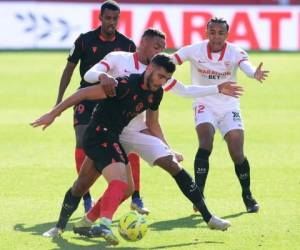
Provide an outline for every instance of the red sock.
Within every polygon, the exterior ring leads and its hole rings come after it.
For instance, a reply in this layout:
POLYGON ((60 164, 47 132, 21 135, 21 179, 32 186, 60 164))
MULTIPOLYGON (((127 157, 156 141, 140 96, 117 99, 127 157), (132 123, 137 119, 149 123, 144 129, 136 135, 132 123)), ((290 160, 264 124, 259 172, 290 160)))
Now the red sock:
POLYGON ((101 199, 100 206, 100 217, 105 217, 109 219, 112 219, 113 215, 121 203, 125 198, 125 192, 128 187, 128 184, 122 181, 118 180, 113 180, 109 183, 108 187, 103 195, 101 199))
POLYGON ((83 149, 81 148, 75 148, 75 156, 76 166, 77 172, 78 174, 81 168, 81 166, 85 158, 85 153, 83 149))
POLYGON ((95 222, 99 217, 100 219, 101 203, 101 198, 103 197, 100 197, 96 203, 94 205, 88 212, 86 215, 86 216, 91 222, 95 222))
POLYGON ((130 163, 133 177, 133 179, 135 187, 135 191, 140 191, 140 159, 138 155, 134 153, 130 153, 129 155, 128 153, 128 159, 130 163))

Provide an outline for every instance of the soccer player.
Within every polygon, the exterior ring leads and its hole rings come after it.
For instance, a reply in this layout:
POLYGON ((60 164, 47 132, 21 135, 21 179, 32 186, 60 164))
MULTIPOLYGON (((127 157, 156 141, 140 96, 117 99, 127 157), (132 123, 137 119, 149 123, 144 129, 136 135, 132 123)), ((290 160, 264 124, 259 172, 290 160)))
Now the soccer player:
MULTIPOLYGON (((120 14, 120 6, 114 1, 105 1, 101 6, 101 11, 99 17, 102 24, 95 30, 80 35, 75 42, 73 48, 71 49, 69 57, 61 78, 56 104, 58 104, 62 99, 66 89, 69 84, 75 68, 78 62, 80 61, 80 74, 81 76, 80 89, 90 85, 83 78, 84 74, 95 64, 105 57, 105 55, 113 51, 125 51, 134 52, 136 49, 134 42, 116 30, 120 14)), ((75 106, 74 111, 74 126, 76 138, 75 159, 77 172, 79 173, 85 155, 82 144, 83 134, 87 126, 96 103, 97 102, 85 100, 75 106)), ((139 172, 139 159, 137 155, 131 154, 129 157, 132 167, 136 172, 139 172)), ((89 191, 83 196, 85 211, 89 210, 92 204, 92 200, 89 191)), ((133 203, 137 207, 142 211, 144 209, 142 201, 139 196, 139 190, 136 190, 133 203)), ((136 179, 137 185, 135 186, 139 187, 138 183, 140 179, 136 179)))
MULTIPOLYGON (((110 228, 112 216, 121 202, 127 198, 132 189, 133 184, 130 177, 131 173, 129 167, 124 170, 124 163, 127 164, 127 159, 126 154, 122 146, 119 142, 118 137, 122 130, 129 122, 133 118, 146 109, 151 112, 156 112, 158 108, 163 92, 161 85, 171 78, 172 73, 175 71, 175 66, 170 57, 164 54, 159 54, 153 57, 144 74, 137 75, 133 74, 128 77, 118 79, 118 83, 116 89, 116 96, 99 103, 86 132, 84 138, 84 149, 87 155, 77 180, 66 194, 63 203, 59 221, 53 230, 56 230, 55 236, 60 234, 64 228, 69 218, 76 209, 79 203, 81 196, 86 192, 99 176, 99 171, 105 178, 109 184, 107 189, 101 198, 100 209, 101 225, 94 228, 96 233, 107 240, 109 244, 116 244, 119 242, 112 232, 110 228)), ((174 159, 173 154, 169 152, 155 161, 155 164, 161 167, 169 173, 175 180, 182 193, 198 208, 207 224, 212 229, 225 230, 230 226, 229 222, 212 215, 208 210, 201 196, 200 191, 189 174, 174 159)), ((67 99, 54 108, 51 112, 46 114, 31 124, 35 127, 43 125, 43 129, 50 125, 59 114, 67 108, 85 99, 100 99, 106 97, 101 83, 78 91, 67 99)))
MULTIPOLYGON (((235 167, 235 171, 240 183, 242 190, 242 196, 247 212, 258 212, 259 205, 252 195, 250 188, 250 166, 243 149, 244 141, 244 127, 240 109, 239 100, 220 93, 216 95, 199 98, 194 99, 193 106, 195 113, 195 124, 199 142, 199 147, 195 157, 194 166, 195 181, 203 194, 205 185, 209 169, 209 157, 212 151, 215 131, 219 129, 227 144, 230 155, 235 167)), ((184 47, 175 52, 173 56, 174 63, 180 64, 188 60, 191 64, 191 68, 192 84, 205 85, 215 85, 225 81, 231 81, 236 82, 236 77, 237 69, 240 68, 248 77, 253 78, 261 82, 266 78, 269 71, 262 70, 262 63, 255 69, 249 61, 247 53, 243 50, 235 45, 226 41, 228 34, 229 26, 225 20, 217 18, 213 18, 207 24, 207 35, 208 39, 195 44, 184 47)))

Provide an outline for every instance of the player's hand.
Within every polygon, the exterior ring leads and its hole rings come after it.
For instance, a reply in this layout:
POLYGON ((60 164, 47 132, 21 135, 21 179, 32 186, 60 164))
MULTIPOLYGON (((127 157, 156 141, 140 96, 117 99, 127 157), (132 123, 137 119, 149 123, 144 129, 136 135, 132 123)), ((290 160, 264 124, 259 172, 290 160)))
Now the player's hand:
POLYGON ((178 162, 182 162, 184 159, 182 154, 175 151, 173 151, 175 157, 178 162))
POLYGON ((255 79, 262 83, 263 79, 264 81, 267 76, 268 78, 268 74, 270 72, 266 70, 262 70, 262 66, 264 64, 261 62, 257 68, 255 72, 254 77, 255 79))
POLYGON ((243 89, 242 87, 238 85, 234 82, 225 82, 218 85, 219 92, 225 95, 231 96, 237 98, 242 95, 243 89))
POLYGON ((116 94, 115 88, 117 83, 115 79, 112 77, 106 74, 102 74, 99 79, 104 91, 106 95, 110 97, 114 97, 116 94))
POLYGON ((50 112, 51 113, 47 113, 36 120, 33 122, 29 124, 33 127, 36 127, 43 126, 42 128, 43 130, 47 128, 50 124, 51 125, 54 120, 55 120, 56 116, 54 115, 50 112))

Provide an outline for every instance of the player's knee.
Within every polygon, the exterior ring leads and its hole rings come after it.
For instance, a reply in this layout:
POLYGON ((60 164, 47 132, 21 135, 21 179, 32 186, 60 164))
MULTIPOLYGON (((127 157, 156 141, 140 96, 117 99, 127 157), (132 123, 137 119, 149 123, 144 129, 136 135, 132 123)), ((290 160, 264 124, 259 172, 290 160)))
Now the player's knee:
POLYGON ((233 162, 236 164, 241 164, 245 159, 245 157, 243 153, 241 152, 233 152, 232 154, 231 152, 231 157, 233 162))
POLYGON ((73 185, 71 190, 73 195, 79 197, 84 195, 88 189, 80 180, 76 180, 73 185))
POLYGON ((177 174, 181 169, 181 168, 178 163, 173 160, 173 156, 171 155, 168 156, 159 158, 159 159, 155 161, 155 165, 157 165, 164 169, 165 170, 170 174, 173 176, 177 174))

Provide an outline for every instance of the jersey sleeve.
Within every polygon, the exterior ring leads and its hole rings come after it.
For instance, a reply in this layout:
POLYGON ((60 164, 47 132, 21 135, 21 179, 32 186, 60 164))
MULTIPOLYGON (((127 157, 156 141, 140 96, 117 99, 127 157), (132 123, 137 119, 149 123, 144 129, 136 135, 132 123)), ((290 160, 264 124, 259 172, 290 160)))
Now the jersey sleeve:
POLYGON ((163 86, 165 92, 169 92, 185 98, 198 98, 206 96, 213 95, 219 93, 219 91, 217 85, 205 86, 201 86, 195 85, 187 86, 179 81, 176 81, 178 80, 172 78, 163 86))
POLYGON ((255 69, 253 65, 250 63, 249 58, 247 52, 240 48, 237 48, 236 55, 236 60, 237 64, 239 67, 248 77, 253 78, 255 73, 255 69))
POLYGON ((84 78, 85 81, 91 83, 95 83, 99 81, 99 75, 108 72, 115 67, 115 62, 117 61, 116 56, 113 51, 112 53, 107 54, 100 62, 96 64, 85 73, 84 78))
POLYGON ((241 62, 248 61, 249 57, 248 59, 248 55, 247 52, 240 48, 236 48, 236 62, 238 66, 239 66, 241 62))
POLYGON ((82 34, 76 39, 76 40, 73 45, 73 46, 70 51, 69 56, 67 60, 72 63, 77 64, 78 62, 81 58, 84 48, 84 44, 82 34))
POLYGON ((154 95, 153 102, 151 106, 150 105, 150 109, 154 111, 158 110, 160 104, 163 97, 163 90, 161 87, 154 95))
POLYGON ((128 50, 128 52, 136 52, 136 46, 134 42, 130 40, 128 50))
POLYGON ((182 47, 182 48, 175 52, 172 56, 173 62, 178 65, 180 65, 184 62, 190 59, 191 55, 193 55, 194 51, 193 50, 193 45, 189 45, 189 46, 182 47))

